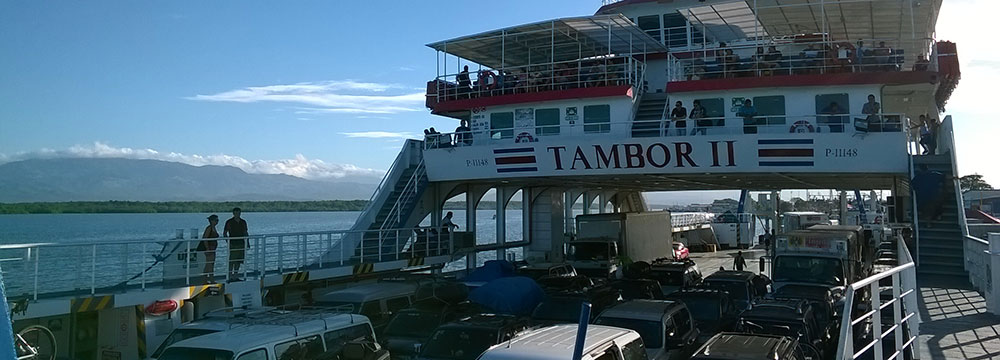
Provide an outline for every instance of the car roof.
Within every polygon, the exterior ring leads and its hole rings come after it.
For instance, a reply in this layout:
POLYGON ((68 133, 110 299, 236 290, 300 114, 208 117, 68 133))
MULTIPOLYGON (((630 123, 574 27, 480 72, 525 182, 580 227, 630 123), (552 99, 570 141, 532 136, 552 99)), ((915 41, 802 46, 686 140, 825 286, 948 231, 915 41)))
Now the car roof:
POLYGON ((779 353, 787 351, 788 346, 792 346, 792 341, 787 338, 772 335, 728 333, 719 333, 706 342, 690 359, 716 359, 741 360, 777 359, 779 353))
POLYGON ((745 318, 783 320, 801 320, 804 316, 803 312, 808 310, 805 300, 763 300, 755 304, 751 309, 744 311, 741 317, 745 318))
POLYGON ((528 322, 523 318, 513 315, 495 314, 477 314, 444 324, 438 329, 464 329, 473 328, 494 330, 501 329, 506 326, 519 322, 528 322))
POLYGON ((723 281, 738 281, 743 282, 748 281, 756 276, 753 272, 745 271, 722 270, 714 273, 704 278, 704 281, 710 281, 714 280, 723 281))
POLYGON ((244 326, 191 338, 176 343, 167 348, 178 347, 225 350, 237 353, 267 345, 286 341, 309 334, 320 334, 324 332, 349 327, 356 324, 369 324, 368 318, 362 315, 350 314, 337 314, 328 316, 316 316, 309 318, 295 316, 256 323, 251 323, 244 326))
POLYGON ((685 288, 670 294, 668 297, 686 297, 695 298, 699 297, 704 298, 716 298, 730 295, 727 291, 720 289, 701 287, 695 287, 693 288, 685 288))
POLYGON ((379 283, 362 284, 339 290, 335 290, 327 293, 316 298, 317 302, 337 301, 358 303, 374 299, 380 299, 406 295, 412 295, 416 292, 417 284, 408 282, 377 282, 379 283))
MULTIPOLYGON (((571 357, 575 346, 578 329, 578 324, 561 324, 547 327, 532 331, 515 338, 508 342, 493 346, 482 355, 480 359, 523 359, 527 358, 539 360, 563 360, 571 357)), ((634 331, 613 327, 597 325, 588 325, 583 353, 586 354, 614 339, 624 336, 639 337, 634 331)))
POLYGON ((608 317, 634 319, 656 321, 661 321, 666 312, 677 307, 684 306, 683 303, 667 300, 658 300, 638 299, 625 302, 614 306, 602 312, 599 317, 608 317))

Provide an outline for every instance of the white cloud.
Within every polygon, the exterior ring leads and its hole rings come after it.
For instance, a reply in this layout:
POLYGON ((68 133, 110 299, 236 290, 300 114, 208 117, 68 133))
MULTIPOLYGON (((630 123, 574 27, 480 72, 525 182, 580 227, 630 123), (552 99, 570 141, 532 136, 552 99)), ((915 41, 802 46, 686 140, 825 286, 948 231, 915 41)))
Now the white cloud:
POLYGON ((397 132, 375 131, 368 131, 364 132, 344 132, 339 134, 346 136, 350 138, 382 138, 403 139, 407 139, 416 138, 416 136, 410 133, 406 132, 397 132))
POLYGON ((388 114, 406 112, 421 111, 425 96, 424 92, 407 92, 415 89, 397 84, 386 84, 345 80, 336 81, 311 82, 283 85, 275 85, 248 87, 214 94, 192 96, 187 99, 202 101, 247 103, 264 102, 274 102, 300 104, 310 106, 304 110, 313 113, 367 113, 388 114))
POLYGON ((317 159, 310 159, 300 154, 291 159, 265 160, 249 160, 239 156, 221 154, 211 155, 186 154, 174 152, 163 152, 148 148, 136 149, 124 147, 113 147, 100 141, 88 146, 77 145, 64 150, 41 149, 37 151, 20 153, 12 155, 0 154, 0 163, 30 159, 47 158, 114 158, 145 159, 178 162, 195 166, 215 165, 237 167, 249 173, 260 174, 285 174, 315 180, 332 180, 348 178, 359 181, 376 181, 384 174, 383 170, 363 168, 349 164, 336 164, 317 159))
POLYGON ((417 70, 413 67, 407 66, 401 66, 397 69, 400 71, 412 71, 417 70))

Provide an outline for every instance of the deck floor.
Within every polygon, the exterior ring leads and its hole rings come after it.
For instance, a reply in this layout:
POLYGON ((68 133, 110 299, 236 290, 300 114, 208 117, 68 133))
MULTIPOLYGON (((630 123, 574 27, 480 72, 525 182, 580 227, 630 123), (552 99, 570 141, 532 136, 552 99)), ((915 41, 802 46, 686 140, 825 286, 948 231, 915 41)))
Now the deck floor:
POLYGON ((919 278, 918 283, 921 294, 921 304, 920 347, 921 359, 1000 359, 1000 316, 987 313, 985 299, 968 285, 956 287, 954 281, 949 282, 945 279, 919 278))

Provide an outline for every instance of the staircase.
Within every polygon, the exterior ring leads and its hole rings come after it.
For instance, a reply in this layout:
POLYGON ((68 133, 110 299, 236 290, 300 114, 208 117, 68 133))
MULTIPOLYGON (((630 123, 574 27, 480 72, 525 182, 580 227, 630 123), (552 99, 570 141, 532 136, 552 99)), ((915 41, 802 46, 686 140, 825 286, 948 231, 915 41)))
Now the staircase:
MULTIPOLYGON (((958 207, 957 194, 951 185, 953 180, 948 180, 946 186, 949 191, 942 192, 943 210, 940 220, 918 220, 917 260, 917 273, 921 275, 932 275, 936 277, 944 277, 964 283, 968 281, 968 275, 964 268, 964 240, 962 218, 958 212, 965 210, 958 207)), ((927 155, 913 156, 914 168, 925 164, 929 170, 939 172, 950 178, 955 176, 951 153, 942 155, 927 155)))
POLYGON ((408 227, 406 223, 427 187, 428 181, 423 160, 404 169, 393 186, 385 200, 375 216, 374 220, 368 228, 355 252, 355 256, 359 258, 363 255, 366 262, 397 260, 411 236, 410 231, 395 231, 391 230, 408 227), (380 260, 378 256, 379 252, 383 253, 380 260))
POLYGON ((632 137, 658 137, 663 135, 661 132, 662 124, 667 111, 667 102, 668 98, 666 93, 644 93, 641 98, 633 121, 632 132, 632 137))

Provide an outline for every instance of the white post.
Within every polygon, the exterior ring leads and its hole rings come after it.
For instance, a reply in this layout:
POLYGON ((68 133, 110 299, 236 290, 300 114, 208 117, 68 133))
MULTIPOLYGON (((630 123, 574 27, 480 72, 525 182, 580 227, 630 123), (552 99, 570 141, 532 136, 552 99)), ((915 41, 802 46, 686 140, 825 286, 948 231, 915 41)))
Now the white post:
POLYGON ((989 248, 990 268, 992 279, 991 288, 987 289, 984 295, 987 302, 987 308, 989 312, 995 315, 1000 315, 1000 233, 991 233, 988 235, 989 243, 989 248))

